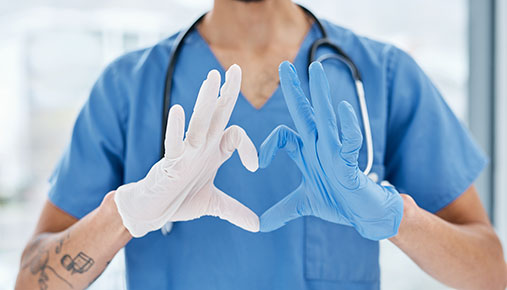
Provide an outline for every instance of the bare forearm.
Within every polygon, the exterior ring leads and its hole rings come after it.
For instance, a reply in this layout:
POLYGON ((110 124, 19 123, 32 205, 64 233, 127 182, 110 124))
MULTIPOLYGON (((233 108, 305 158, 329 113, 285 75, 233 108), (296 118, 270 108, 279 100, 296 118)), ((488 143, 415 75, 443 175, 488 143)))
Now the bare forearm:
POLYGON ((104 200, 98 208, 64 231, 57 233, 45 233, 34 238, 24 251, 21 262, 21 268, 17 278, 16 289, 84 289, 99 276, 116 253, 129 241, 131 237, 124 227, 118 214, 111 193, 104 200))
POLYGON ((500 242, 489 227, 481 223, 459 225, 450 223, 418 207, 410 197, 403 195, 405 206, 405 211, 398 235, 389 239, 401 249, 424 270, 438 280, 452 287, 460 289, 504 289, 507 283, 505 263, 500 242))

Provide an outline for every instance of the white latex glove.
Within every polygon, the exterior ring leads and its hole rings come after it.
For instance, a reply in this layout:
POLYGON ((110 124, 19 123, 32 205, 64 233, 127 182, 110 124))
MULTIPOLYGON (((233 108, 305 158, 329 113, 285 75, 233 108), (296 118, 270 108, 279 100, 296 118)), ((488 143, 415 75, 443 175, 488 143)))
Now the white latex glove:
POLYGON ((152 167, 145 178, 137 182, 124 185, 118 188, 115 195, 115 201, 124 225, 134 237, 140 237, 151 231, 159 229, 167 222, 192 220, 205 215, 216 216, 248 231, 257 232, 259 228, 259 220, 257 215, 246 207, 214 186, 213 182, 218 169, 233 153, 236 148, 242 163, 250 171, 256 171, 258 167, 257 151, 242 127, 232 125, 224 131, 236 102, 239 93, 241 81, 241 68, 237 65, 232 65, 226 74, 226 82, 220 90, 220 74, 215 70, 210 71, 207 78, 201 86, 185 139, 184 138, 185 116, 182 106, 175 105, 170 109, 165 140, 165 156, 152 167), (220 91, 220 98, 217 98, 220 91))

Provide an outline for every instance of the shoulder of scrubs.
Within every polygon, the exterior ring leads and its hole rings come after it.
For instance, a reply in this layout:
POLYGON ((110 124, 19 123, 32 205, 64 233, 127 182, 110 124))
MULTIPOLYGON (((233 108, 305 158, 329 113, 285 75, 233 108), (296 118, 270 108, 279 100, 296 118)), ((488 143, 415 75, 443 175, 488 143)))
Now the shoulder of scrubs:
POLYGON ((174 37, 174 35, 152 47, 131 52, 120 57, 107 66, 94 85, 87 101, 82 108, 75 122, 70 143, 63 154, 50 179, 49 199, 55 205, 69 214, 80 219, 100 205, 103 198, 107 193, 123 184, 124 161, 129 114, 131 109, 132 98, 138 95, 133 92, 142 80, 143 70, 160 70, 165 73, 166 62, 174 37))
POLYGON ((387 141, 385 161, 387 179, 402 192, 410 195, 415 199, 419 206, 431 212, 437 212, 460 196, 473 183, 487 163, 486 157, 472 138, 468 131, 453 113, 446 103, 438 90, 429 78, 409 55, 397 48, 393 48, 387 74, 388 90, 388 108, 387 141))
POLYGON ((338 44, 354 62, 359 67, 367 63, 370 65, 375 65, 376 68, 381 70, 385 68, 384 63, 389 59, 389 55, 394 46, 391 44, 382 42, 359 35, 349 29, 332 23, 326 20, 321 20, 321 22, 325 28, 329 39, 334 43, 338 44))

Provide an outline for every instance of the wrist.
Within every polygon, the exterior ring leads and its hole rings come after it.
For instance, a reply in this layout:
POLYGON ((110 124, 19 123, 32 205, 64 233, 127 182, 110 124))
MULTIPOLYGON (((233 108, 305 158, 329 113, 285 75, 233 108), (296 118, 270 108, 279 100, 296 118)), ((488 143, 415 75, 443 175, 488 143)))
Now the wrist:
POLYGON ((124 239, 127 241, 131 239, 132 237, 128 231, 123 224, 122 219, 118 211, 114 198, 116 191, 110 191, 104 198, 99 208, 99 214, 103 216, 104 220, 107 221, 107 227, 112 231, 117 234, 119 238, 124 239))
POLYGON ((417 217, 420 209, 412 197, 406 194, 400 194, 403 201, 403 214, 401 222, 397 234, 388 239, 394 243, 398 243, 402 241, 409 231, 414 228, 415 223, 418 221, 417 217))

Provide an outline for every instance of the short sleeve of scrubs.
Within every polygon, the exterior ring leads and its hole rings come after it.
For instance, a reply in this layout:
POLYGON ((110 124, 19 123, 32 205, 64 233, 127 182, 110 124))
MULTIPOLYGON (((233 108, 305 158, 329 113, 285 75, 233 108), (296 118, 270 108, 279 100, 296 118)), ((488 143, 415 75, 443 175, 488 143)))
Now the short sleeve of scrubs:
POLYGON ((50 179, 49 199, 55 205, 76 218, 81 218, 100 205, 103 198, 108 192, 117 188, 122 182, 124 142, 124 125, 126 121, 126 112, 125 95, 120 90, 117 67, 114 62, 104 71, 94 86, 87 101, 80 112, 74 126, 70 143, 53 173, 50 179))
POLYGON ((388 96, 389 100, 388 115, 386 159, 386 177, 400 192, 409 194, 413 197, 419 206, 433 213, 438 211, 450 203, 463 193, 473 182, 478 176, 487 162, 485 156, 471 137, 467 129, 463 126, 450 109, 435 86, 410 56, 398 49, 393 49, 388 74, 388 96))

